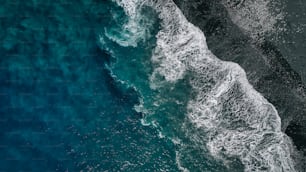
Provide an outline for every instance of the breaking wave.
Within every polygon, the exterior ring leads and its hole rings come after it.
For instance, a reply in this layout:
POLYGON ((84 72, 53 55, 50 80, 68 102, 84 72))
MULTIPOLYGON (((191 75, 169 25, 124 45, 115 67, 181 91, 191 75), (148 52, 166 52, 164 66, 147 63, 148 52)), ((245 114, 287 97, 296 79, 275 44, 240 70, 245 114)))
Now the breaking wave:
MULTIPOLYGON (((249 84, 244 71, 239 65, 231 62, 221 61, 211 53, 207 46, 205 37, 201 30, 187 21, 185 17, 173 2, 172 0, 117 0, 116 2, 124 9, 129 18, 123 27, 125 31, 120 39, 112 36, 106 33, 107 37, 122 46, 131 46, 136 47, 138 41, 146 39, 148 32, 146 31, 146 24, 140 26, 141 17, 139 10, 143 6, 149 6, 157 12, 161 27, 156 36, 156 43, 151 60, 153 68, 149 77, 149 83, 151 90, 156 92, 166 86, 173 85, 173 89, 177 83, 183 80, 187 81, 191 88, 189 96, 182 99, 188 99, 185 106, 186 112, 186 122, 190 122, 196 128, 196 132, 191 132, 185 127, 187 123, 177 127, 183 132, 200 147, 205 147, 212 157, 226 164, 230 158, 238 158, 244 166, 244 171, 271 171, 275 172, 282 171, 296 171, 295 163, 292 157, 295 151, 291 141, 281 130, 281 121, 275 108, 249 84)), ((177 152, 178 156, 176 161, 180 169, 184 171, 189 171, 180 160, 182 155, 177 152)), ((157 96, 152 103, 154 107, 160 108, 163 102, 157 96)), ((137 110, 149 114, 147 110, 146 103, 137 106, 137 110)), ((177 105, 184 106, 184 103, 172 99, 177 105)), ((158 126, 159 124, 153 123, 158 126)))

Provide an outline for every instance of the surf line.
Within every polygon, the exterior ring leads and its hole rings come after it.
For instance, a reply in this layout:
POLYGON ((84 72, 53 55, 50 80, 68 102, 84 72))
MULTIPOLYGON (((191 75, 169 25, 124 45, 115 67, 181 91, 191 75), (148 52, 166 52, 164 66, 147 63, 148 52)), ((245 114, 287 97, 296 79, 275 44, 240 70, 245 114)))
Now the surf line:
MULTIPOLYGON (((191 75, 189 82, 196 96, 189 101, 187 107, 187 117, 195 126, 200 129, 208 135, 208 139, 200 140, 207 148, 212 156, 225 162, 227 158, 234 157, 238 157, 244 166, 246 171, 296 171, 295 164, 292 157, 295 150, 290 138, 281 131, 281 121, 275 108, 259 93, 254 89, 248 81, 245 72, 238 64, 230 62, 222 61, 212 54, 206 43, 206 39, 203 32, 199 28, 188 22, 186 18, 172 0, 116 0, 117 4, 121 6, 129 17, 129 23, 135 24, 139 18, 139 10, 143 5, 151 7, 157 12, 161 22, 161 28, 156 36, 157 40, 153 55, 151 60, 156 66, 151 76, 151 85, 156 85, 158 76, 163 76, 167 82, 175 84, 179 80, 185 78, 187 72, 191 75)), ((158 89, 155 86, 151 89, 158 89)))

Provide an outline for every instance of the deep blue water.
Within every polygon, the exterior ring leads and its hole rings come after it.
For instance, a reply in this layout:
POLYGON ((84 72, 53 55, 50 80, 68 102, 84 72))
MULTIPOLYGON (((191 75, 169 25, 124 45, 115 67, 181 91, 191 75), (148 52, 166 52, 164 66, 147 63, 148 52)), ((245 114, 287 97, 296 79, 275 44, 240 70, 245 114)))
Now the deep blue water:
POLYGON ((0 15, 0 109, 0 171, 118 171, 150 171, 150 169, 176 171, 174 144, 167 140, 159 138, 156 130, 151 127, 141 125, 140 121, 142 114, 135 112, 132 107, 139 102, 138 96, 135 91, 114 80, 110 72, 105 65, 110 63, 111 56, 100 49, 99 36, 107 26, 112 24, 111 19, 112 13, 122 13, 122 9, 115 7, 111 1, 80 0, 70 1, 53 0, 23 1, 16 0, 12 1, 0 0, 0 15))
POLYGON ((302 77, 289 66, 286 54, 268 40, 254 40, 246 35, 229 18, 224 5, 219 1, 176 1, 188 21, 183 18, 172 1, 154 1, 151 7, 132 4, 130 8, 137 7, 137 16, 129 15, 114 0, 31 0, 27 1, 15 0, 0 0, 0 172, 23 171, 109 171, 178 171, 241 172, 247 168, 266 171, 283 168, 292 157, 297 163, 298 171, 303 171, 303 159, 295 151, 305 152, 304 114, 305 89, 302 77), (246 72, 247 77, 254 88, 243 90, 245 83, 231 75, 238 68, 223 68, 227 63, 208 63, 199 60, 198 66, 192 63, 194 58, 201 58, 197 52, 204 53, 206 58, 212 61, 216 60, 197 38, 200 32, 185 22, 191 22, 200 28, 206 36, 209 49, 221 60, 237 62, 246 72), (283 123, 282 131, 278 131, 278 123, 271 117, 261 121, 260 115, 266 112, 261 98, 247 99, 248 92, 257 90, 276 107, 283 123), (166 80, 167 74, 161 73, 163 69, 174 73, 183 71, 184 75, 172 82, 166 80), (252 135, 256 127, 248 128, 248 115, 259 127, 258 133, 252 135), (292 138, 297 150, 289 141, 277 136, 284 131, 292 138), (213 89, 221 86, 227 90, 214 99, 213 89), (283 156, 283 145, 289 150, 290 156, 283 156), (160 8, 155 4, 169 2, 160 8), (166 16, 158 15, 157 10, 162 13, 166 10, 166 16), (257 137, 253 143, 249 136, 257 137), (234 79, 224 80, 223 75, 234 79), (183 59, 171 61, 177 56, 183 59), (253 102, 263 105, 254 107, 253 102), (206 120, 212 116, 216 121, 206 120), (266 126, 277 126, 273 130, 266 126), (159 40, 163 46, 157 47, 159 40), (268 153, 272 150, 276 155, 268 153), (180 68, 181 63, 186 69, 180 68), (275 151, 274 143, 279 152, 275 151), (257 113, 257 108, 263 111, 257 113), (287 119, 293 120, 286 123, 287 119))

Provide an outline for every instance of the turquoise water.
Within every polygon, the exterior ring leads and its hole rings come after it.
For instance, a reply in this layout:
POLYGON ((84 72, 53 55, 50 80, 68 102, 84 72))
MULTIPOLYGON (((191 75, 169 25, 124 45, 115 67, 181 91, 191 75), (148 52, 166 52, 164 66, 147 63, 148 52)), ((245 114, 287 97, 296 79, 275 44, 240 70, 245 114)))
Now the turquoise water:
MULTIPOLYGON (((54 1, 48 0, 14 1, 0 0, 0 83, 0 171, 155 171, 205 171, 214 172, 271 171, 275 170, 302 171, 295 163, 300 161, 293 144, 281 129, 281 120, 286 119, 287 106, 291 106, 282 99, 288 95, 276 96, 284 88, 280 86, 271 93, 270 88, 278 84, 282 85, 283 68, 270 69, 263 59, 252 59, 251 55, 265 53, 252 51, 248 44, 242 45, 234 36, 223 38, 233 30, 241 32, 227 20, 230 29, 226 29, 225 22, 217 17, 206 21, 209 10, 214 11, 215 5, 203 5, 203 23, 187 6, 197 7, 197 3, 179 6, 191 21, 200 27, 207 36, 207 48, 204 34, 185 19, 177 6, 171 0, 157 1, 127 1, 97 0, 54 1), (219 55, 222 60, 237 62, 244 68, 246 72, 236 64, 219 60, 219 55), (227 43, 221 49, 214 45, 223 41, 227 43), (244 51, 252 54, 243 59, 237 55, 245 55, 244 51), (226 42, 235 38, 237 44, 226 42), (275 78, 269 80, 270 72, 275 78), (247 82, 247 76, 254 88, 247 82), (263 98, 256 90, 264 95, 263 98), (228 51, 233 47, 235 51, 228 51), (250 49, 241 51, 246 47, 250 49)), ((266 49, 268 54, 273 47, 263 43, 262 49, 266 49)), ((299 81, 288 74, 288 84, 299 81)), ((285 86, 290 96, 294 87, 285 86)), ((246 40, 251 38, 242 37, 246 40)))
MULTIPOLYGON (((111 26, 105 28, 105 33, 100 35, 101 47, 107 51, 114 58, 109 66, 113 76, 117 80, 121 82, 126 86, 135 89, 139 96, 140 102, 133 109, 144 114, 141 120, 143 126, 153 126, 156 131, 158 131, 159 138, 169 140, 174 145, 175 157, 171 157, 175 160, 175 168, 171 169, 175 171, 187 169, 192 171, 195 170, 218 171, 227 171, 224 165, 210 157, 206 149, 200 148, 194 145, 194 141, 190 140, 190 136, 196 129, 190 124, 184 124, 186 120, 187 102, 190 95, 190 86, 187 80, 183 80, 174 85, 170 83, 163 83, 163 78, 157 79, 162 82, 162 86, 152 90, 151 75, 156 65, 150 61, 153 54, 153 50, 156 45, 156 35, 160 28, 160 21, 157 14, 152 8, 144 6, 140 11, 141 16, 140 21, 140 25, 137 35, 132 32, 126 31, 124 25, 129 22, 129 18, 123 13, 119 15, 116 13, 113 17, 114 20, 111 26), (186 133, 183 131, 185 127, 189 127, 191 133, 186 133), (143 28, 147 29, 145 33, 141 32, 143 28)), ((243 170, 241 168, 236 171, 243 170)))

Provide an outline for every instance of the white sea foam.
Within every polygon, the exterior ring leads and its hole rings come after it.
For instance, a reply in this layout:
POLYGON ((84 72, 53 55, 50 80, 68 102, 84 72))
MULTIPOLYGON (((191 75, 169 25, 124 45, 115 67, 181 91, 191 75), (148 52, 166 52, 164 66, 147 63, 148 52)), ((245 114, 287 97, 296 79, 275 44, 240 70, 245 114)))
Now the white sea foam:
POLYGON ((278 32, 282 28, 276 28, 276 24, 284 19, 284 14, 277 4, 277 1, 267 0, 222 0, 223 3, 227 10, 232 21, 253 38, 258 38, 266 33, 278 32))
POLYGON ((176 163, 180 171, 181 170, 183 172, 188 172, 190 171, 186 168, 182 166, 180 159, 180 152, 176 151, 175 154, 176 152, 176 163))
MULTIPOLYGON (((234 63, 222 61, 215 57, 208 48, 206 42, 205 37, 201 30, 189 23, 181 12, 171 0, 154 0, 140 1, 119 0, 118 4, 125 8, 127 14, 132 16, 136 15, 138 6, 145 5, 150 6, 158 12, 162 28, 157 35, 157 43, 152 60, 156 67, 151 78, 151 87, 157 89, 162 85, 155 82, 160 82, 162 77, 166 80, 162 82, 174 83, 185 77, 185 73, 189 73, 190 83, 196 96, 188 102, 188 119, 199 129, 207 134, 208 140, 199 140, 206 146, 213 157, 222 160, 232 157, 239 158, 245 167, 245 171, 266 171, 277 172, 286 171, 295 172, 295 164, 291 156, 293 152, 293 147, 291 141, 285 134, 281 132, 281 121, 275 108, 249 84, 244 71, 240 66, 234 63)), ((192 138, 201 138, 203 137, 189 136, 192 138)), ((181 166, 182 170, 187 170, 187 169, 181 166)))
MULTIPOLYGON (((105 30, 105 36, 109 39, 117 43, 122 46, 127 47, 129 46, 136 47, 140 41, 145 41, 147 37, 151 36, 147 34, 150 32, 148 31, 152 26, 154 22, 147 20, 142 15, 138 7, 141 5, 140 1, 138 0, 118 0, 116 1, 119 6, 123 7, 124 11, 129 17, 127 21, 123 24, 121 29, 120 32, 115 32, 115 34, 108 30, 105 30)), ((113 18, 123 17, 121 16, 117 16, 116 12, 114 15, 113 13, 113 18)))

